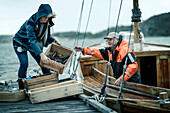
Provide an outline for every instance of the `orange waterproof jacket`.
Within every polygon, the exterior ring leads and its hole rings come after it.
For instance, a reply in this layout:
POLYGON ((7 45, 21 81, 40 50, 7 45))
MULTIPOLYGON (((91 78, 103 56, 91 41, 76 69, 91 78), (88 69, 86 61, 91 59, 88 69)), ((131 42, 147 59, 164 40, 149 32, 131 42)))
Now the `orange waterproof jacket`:
POLYGON ((109 57, 111 53, 111 65, 113 70, 114 76, 116 79, 120 77, 122 80, 123 74, 123 66, 125 63, 126 55, 128 59, 127 62, 127 67, 125 73, 124 82, 127 81, 138 83, 141 83, 140 75, 139 74, 137 68, 138 70, 138 66, 135 53, 130 49, 128 50, 128 44, 127 41, 126 41, 121 38, 120 38, 116 48, 113 52, 113 54, 111 52, 111 48, 106 47, 106 48, 103 49, 89 48, 84 47, 84 49, 82 53, 85 55, 91 55, 98 58, 105 60, 109 60, 109 57), (127 49, 128 51, 128 55, 127 53, 127 49))

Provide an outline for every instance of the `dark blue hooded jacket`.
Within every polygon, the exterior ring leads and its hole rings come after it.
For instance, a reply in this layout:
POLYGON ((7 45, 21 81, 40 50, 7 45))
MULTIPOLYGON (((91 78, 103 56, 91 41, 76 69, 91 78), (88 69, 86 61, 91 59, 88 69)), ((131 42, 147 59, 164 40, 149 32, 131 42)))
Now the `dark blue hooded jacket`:
MULTIPOLYGON (((13 43, 14 47, 21 47, 25 50, 27 51, 31 51, 35 53, 36 55, 40 55, 38 54, 42 53, 42 51, 38 45, 37 43, 38 33, 38 27, 37 29, 38 24, 38 20, 42 17, 49 16, 47 15, 52 14, 52 10, 49 4, 41 4, 37 12, 30 17, 21 27, 19 31, 17 32, 13 38, 13 43)), ((53 21, 52 23, 52 18, 49 18, 49 34, 47 40, 47 44, 44 46, 46 46, 51 43, 55 40, 50 34, 50 27, 54 25, 53 21)))

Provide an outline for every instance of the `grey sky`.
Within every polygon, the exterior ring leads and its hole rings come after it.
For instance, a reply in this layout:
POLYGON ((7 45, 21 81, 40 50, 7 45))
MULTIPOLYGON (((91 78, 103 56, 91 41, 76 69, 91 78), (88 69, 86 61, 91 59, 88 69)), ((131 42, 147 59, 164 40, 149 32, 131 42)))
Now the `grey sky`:
MULTIPOLYGON (((47 3, 51 5, 53 10, 57 15, 57 17, 53 20, 55 24, 54 28, 53 26, 53 31, 55 32, 72 31, 76 31, 81 7, 82 0, 0 0, 0 34, 15 34, 19 29, 22 24, 33 14, 37 11, 40 4, 43 3, 47 3)), ((89 22, 88 31, 95 33, 103 30, 107 28, 108 26, 108 14, 109 4, 110 0, 94 0, 93 4, 93 8, 91 13, 91 17, 89 22)), ((139 5, 142 12, 142 19, 145 20, 154 15, 167 12, 170 12, 170 6, 169 8, 170 0, 139 0, 139 5)), ((131 17, 132 1, 134 0, 123 0, 123 2, 119 23, 119 25, 130 25, 131 21, 131 17)), ((116 25, 116 21, 121 0, 112 0, 112 9, 111 13, 110 26, 114 26, 116 25)), ((84 31, 86 25, 88 13, 90 6, 91 0, 85 0, 83 16, 81 31, 84 31)))

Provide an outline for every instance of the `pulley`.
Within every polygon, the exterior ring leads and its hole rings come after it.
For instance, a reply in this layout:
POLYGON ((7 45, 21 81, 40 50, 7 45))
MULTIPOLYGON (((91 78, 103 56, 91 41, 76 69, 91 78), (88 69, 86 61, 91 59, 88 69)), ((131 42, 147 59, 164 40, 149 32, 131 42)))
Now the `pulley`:
POLYGON ((141 22, 141 18, 140 20, 141 16, 141 12, 142 13, 139 8, 135 9, 132 9, 132 20, 130 21, 135 22, 141 22))

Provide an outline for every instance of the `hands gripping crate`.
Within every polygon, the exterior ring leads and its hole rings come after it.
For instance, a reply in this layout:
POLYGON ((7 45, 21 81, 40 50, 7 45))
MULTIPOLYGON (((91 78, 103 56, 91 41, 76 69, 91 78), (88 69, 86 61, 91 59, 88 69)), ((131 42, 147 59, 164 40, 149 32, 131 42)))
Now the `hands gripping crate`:
POLYGON ((57 45, 58 44, 52 43, 48 49, 46 50, 45 55, 46 55, 50 58, 52 59, 49 62, 49 64, 44 64, 41 60, 40 65, 43 67, 50 69, 59 73, 62 74, 64 70, 70 61, 73 55, 73 51, 70 49, 66 47, 57 45))

